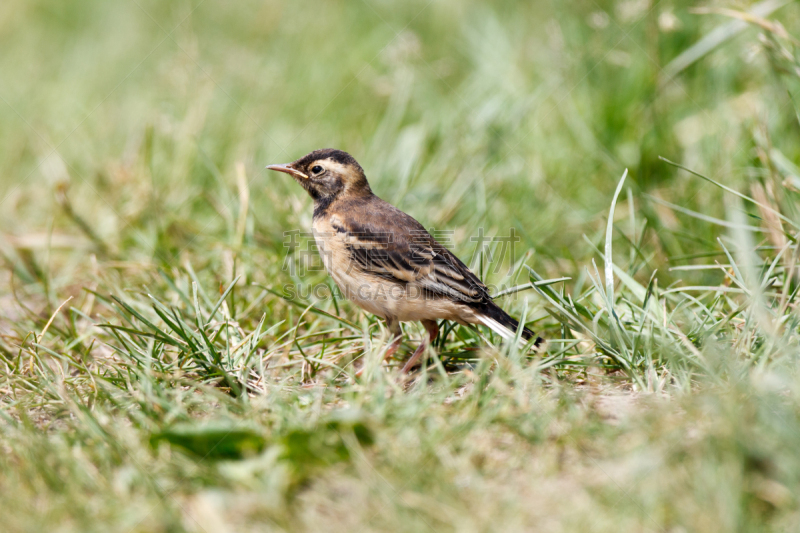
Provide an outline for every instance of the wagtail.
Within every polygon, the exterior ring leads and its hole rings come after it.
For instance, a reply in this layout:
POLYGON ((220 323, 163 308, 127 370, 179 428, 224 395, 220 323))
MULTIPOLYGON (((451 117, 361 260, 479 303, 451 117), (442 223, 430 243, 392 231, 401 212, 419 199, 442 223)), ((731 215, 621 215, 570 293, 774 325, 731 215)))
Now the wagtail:
MULTIPOLYGON (((362 168, 350 154, 336 149, 324 149, 314 151, 291 163, 266 167, 290 175, 308 192, 314 201, 312 231, 326 270, 346 297, 367 311, 385 319, 393 340, 385 355, 388 360, 399 348, 402 337, 400 322, 420 321, 427 331, 429 342, 433 342, 439 332, 437 320, 450 320, 463 324, 484 324, 505 339, 514 339, 519 323, 494 303, 484 283, 456 256, 433 238, 417 220, 378 197, 372 191, 362 168)), ((416 364, 424 352, 426 344, 424 339, 402 370, 406 372, 416 364)), ((526 341, 536 336, 532 331, 523 327, 521 335, 526 341)))

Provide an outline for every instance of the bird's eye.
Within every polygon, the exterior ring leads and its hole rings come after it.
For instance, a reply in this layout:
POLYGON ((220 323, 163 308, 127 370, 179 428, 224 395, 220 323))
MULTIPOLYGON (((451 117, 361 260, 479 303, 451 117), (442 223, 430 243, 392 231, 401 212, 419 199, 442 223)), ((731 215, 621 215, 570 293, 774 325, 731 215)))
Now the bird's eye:
POLYGON ((312 171, 312 173, 317 174, 322 172, 323 170, 323 169, 320 165, 316 165, 311 169, 312 171))

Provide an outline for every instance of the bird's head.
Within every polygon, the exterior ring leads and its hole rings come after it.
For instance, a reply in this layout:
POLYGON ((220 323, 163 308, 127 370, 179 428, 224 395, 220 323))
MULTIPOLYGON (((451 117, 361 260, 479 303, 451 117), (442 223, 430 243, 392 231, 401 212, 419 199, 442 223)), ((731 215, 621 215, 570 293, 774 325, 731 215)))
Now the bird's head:
POLYGON ((344 151, 333 149, 322 149, 314 151, 291 163, 266 166, 267 169, 273 170, 289 174, 302 186, 316 202, 320 201, 329 202, 341 195, 362 195, 372 193, 362 168, 354 158, 344 151))

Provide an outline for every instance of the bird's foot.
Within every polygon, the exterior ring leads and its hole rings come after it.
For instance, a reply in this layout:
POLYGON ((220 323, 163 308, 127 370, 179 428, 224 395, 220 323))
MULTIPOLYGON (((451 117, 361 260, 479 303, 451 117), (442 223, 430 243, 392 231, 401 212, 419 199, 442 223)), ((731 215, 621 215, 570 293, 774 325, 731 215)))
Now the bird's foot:
MULTIPOLYGON (((396 353, 400 346, 402 342, 402 336, 397 336, 387 349, 384 355, 383 360, 385 361, 389 359, 396 353)), ((355 374, 356 377, 361 377, 366 368, 367 364, 365 363, 355 374)))
POLYGON ((436 321, 430 320, 425 320, 421 322, 426 329, 428 334, 428 340, 423 339, 411 358, 405 364, 402 369, 402 373, 408 373, 417 363, 423 355, 428 344, 433 343, 437 336, 439 331, 439 329, 436 321))
POLYGON ((402 373, 406 374, 415 366, 422 356, 428 344, 424 341, 420 343, 420 344, 411 357, 402 368, 402 373))

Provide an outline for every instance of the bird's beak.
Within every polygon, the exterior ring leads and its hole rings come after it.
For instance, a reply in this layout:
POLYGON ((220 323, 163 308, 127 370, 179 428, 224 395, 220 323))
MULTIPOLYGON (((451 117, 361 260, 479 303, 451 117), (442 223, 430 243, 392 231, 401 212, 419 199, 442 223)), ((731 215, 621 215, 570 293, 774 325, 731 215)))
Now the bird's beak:
POLYGON ((279 164, 277 165, 270 165, 265 168, 271 170, 272 170, 289 174, 295 177, 303 178, 304 179, 308 179, 307 175, 292 167, 288 164, 279 164))

